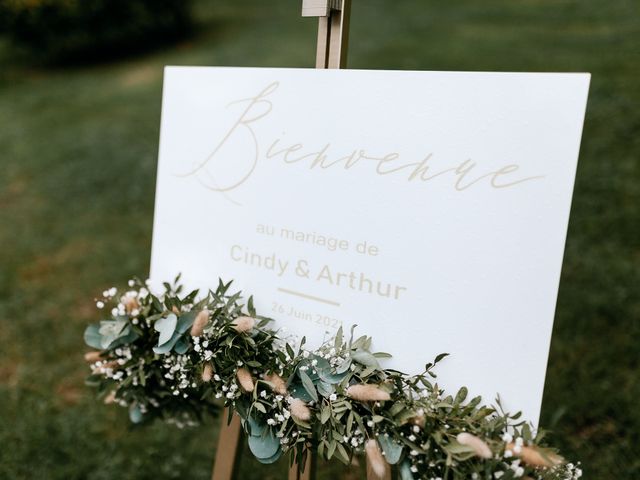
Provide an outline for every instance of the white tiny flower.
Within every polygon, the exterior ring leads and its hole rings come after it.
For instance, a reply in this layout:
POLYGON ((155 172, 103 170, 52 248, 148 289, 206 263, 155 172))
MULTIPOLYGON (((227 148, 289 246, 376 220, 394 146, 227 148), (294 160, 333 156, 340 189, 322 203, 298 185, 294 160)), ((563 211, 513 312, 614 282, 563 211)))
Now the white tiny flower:
POLYGON ((118 314, 119 313, 117 308, 113 308, 111 311, 111 313, 113 316, 117 316, 118 314))
POLYGON ((503 442, 507 443, 511 443, 513 440, 513 438, 511 434, 505 432, 502 436, 502 438, 503 442))
POLYGON ((267 420, 267 424, 271 426, 275 425, 276 423, 274 419, 270 418, 268 419, 267 420))
POLYGON ((337 400, 337 395, 334 393, 332 393, 331 395, 330 393, 329 400, 332 402, 337 400))
POLYGON ((105 304, 103 303, 105 302, 99 301, 96 302, 96 306, 99 310, 100 309, 104 308, 105 304))
POLYGON ((131 287, 133 287, 135 284, 134 280, 129 280, 128 282, 128 286, 131 287))
POLYGON ((418 472, 418 468, 414 465, 413 464, 410 468, 410 469, 412 473, 416 473, 418 472))
POLYGON ((108 296, 115 296, 117 292, 117 290, 115 287, 111 287, 108 292, 108 296))

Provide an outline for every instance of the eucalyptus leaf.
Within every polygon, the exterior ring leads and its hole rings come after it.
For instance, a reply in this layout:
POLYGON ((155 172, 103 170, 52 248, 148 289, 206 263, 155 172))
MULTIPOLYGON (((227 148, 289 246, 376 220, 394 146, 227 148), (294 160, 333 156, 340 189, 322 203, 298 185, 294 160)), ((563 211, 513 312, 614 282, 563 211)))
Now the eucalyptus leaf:
POLYGON ((317 385, 317 389, 320 394, 321 395, 326 398, 330 396, 331 394, 335 393, 335 388, 330 384, 323 381, 319 381, 317 385))
POLYGON ((115 340, 110 344, 109 348, 114 348, 118 346, 123 345, 129 344, 136 340, 139 336, 137 332, 132 328, 129 325, 126 330, 122 333, 124 334, 115 340))
POLYGON ((185 333, 189 329, 190 329, 194 322, 198 312, 196 311, 189 311, 191 312, 184 313, 179 317, 177 322, 176 329, 179 333, 185 333))
POLYGON ((378 436, 378 441, 381 447, 385 454, 385 459, 389 464, 394 465, 398 463, 402 455, 403 449, 402 445, 394 441, 389 437, 382 435, 378 436))
POLYGON ((84 335, 84 340, 87 345, 93 348, 102 349, 101 340, 102 336, 99 332, 99 324, 93 324, 88 326, 85 330, 84 335))
POLYGON ((252 416, 249 416, 245 422, 249 427, 249 432, 250 436, 261 436, 267 427, 266 423, 261 423, 256 419, 252 416))
POLYGON ((344 360, 341 364, 336 367, 336 372, 337 374, 348 373, 349 370, 352 363, 351 359, 346 359, 348 360, 344 360))
POLYGON ((272 457, 266 458, 257 458, 258 461, 263 464, 271 464, 276 462, 281 457, 283 453, 281 449, 277 449, 279 450, 272 457))
POLYGON ((270 430, 266 430, 259 436, 249 436, 248 439, 249 448, 256 458, 261 459, 270 459, 277 453, 280 448, 280 442, 270 430))
POLYGON ((127 329, 130 327, 126 318, 120 317, 116 317, 116 320, 105 320, 101 321, 99 326, 98 331, 101 336, 100 344, 102 349, 106 349, 110 347, 112 343, 120 337, 128 334, 130 330, 127 329))
POLYGON ((409 461, 405 461, 400 465, 399 472, 400 476, 400 480, 415 480, 415 476, 414 478, 409 461))
POLYGON ((180 338, 180 334, 175 334, 169 341, 159 346, 154 347, 153 350, 156 354, 165 354, 169 353, 180 338))
POLYGON ((183 336, 178 336, 178 339, 173 349, 175 352, 181 355, 186 353, 188 351, 189 345, 189 341, 182 335, 183 336))
POLYGON ((289 390, 290 394, 295 398, 299 398, 305 402, 313 401, 313 399, 309 393, 307 393, 307 390, 303 387, 301 383, 295 382, 289 385, 289 390))
POLYGON ((177 316, 172 313, 166 316, 161 318, 156 321, 154 325, 154 329, 160 333, 158 342, 158 346, 161 346, 171 340, 176 329, 177 325, 177 316))
POLYGON ((143 419, 143 414, 140 408, 137 404, 131 404, 129 408, 129 416, 132 423, 141 423, 143 419))

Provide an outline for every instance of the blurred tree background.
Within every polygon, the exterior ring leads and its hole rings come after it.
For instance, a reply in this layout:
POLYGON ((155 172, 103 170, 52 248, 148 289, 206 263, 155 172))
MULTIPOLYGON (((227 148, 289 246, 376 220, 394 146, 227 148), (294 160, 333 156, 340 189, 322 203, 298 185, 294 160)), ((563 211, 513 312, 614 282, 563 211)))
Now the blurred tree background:
MULTIPOLYGON (((0 0, 0 371, 0 479, 134 479, 209 478, 217 427, 214 421, 191 431, 161 425, 131 430, 124 410, 99 405, 82 382, 88 371, 82 360, 84 325, 97 318, 92 297, 135 274, 146 275, 149 262, 163 65, 204 65, 312 67, 317 22, 300 18, 300 0, 194 0, 191 17, 179 0, 0 0), (64 2, 79 19, 51 11, 64 2), (31 18, 22 8, 33 8, 39 14, 31 18)), ((640 479, 640 380, 640 53, 640 3, 636 0, 459 0, 354 0, 349 61, 350 68, 497 71, 590 71, 593 75, 547 377, 541 425, 551 430, 551 441, 570 458, 583 461, 587 479, 640 479)), ((284 464, 257 468, 247 455, 240 479, 283 478, 284 464)), ((324 466, 319 478, 358 477, 352 470, 324 466)), ((517 359, 505 359, 505 368, 517 368, 517 359)))

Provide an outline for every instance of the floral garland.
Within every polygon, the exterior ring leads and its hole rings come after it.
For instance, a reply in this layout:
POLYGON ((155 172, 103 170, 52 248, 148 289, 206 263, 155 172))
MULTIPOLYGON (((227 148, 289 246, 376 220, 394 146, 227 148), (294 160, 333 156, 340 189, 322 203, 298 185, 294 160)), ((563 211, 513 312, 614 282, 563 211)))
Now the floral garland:
POLYGON ((110 318, 88 327, 84 336, 86 344, 98 350, 85 354, 93 372, 86 382, 96 387, 106 402, 128 407, 131 422, 144 423, 159 418, 180 427, 197 425, 205 414, 217 414, 222 404, 240 416, 251 452, 263 463, 273 463, 287 452, 302 466, 311 450, 327 460, 335 458, 348 465, 354 455, 365 453, 374 472, 382 478, 391 464, 398 466, 401 480, 501 479, 572 480, 582 477, 580 466, 566 462, 553 451, 542 446, 543 432, 533 430, 530 425, 504 412, 498 400, 497 408, 481 405, 480 396, 469 400, 464 386, 455 396, 445 395, 434 381, 433 367, 447 355, 443 354, 425 366, 424 373, 411 376, 381 367, 379 361, 390 355, 370 352, 371 337, 344 338, 342 330, 316 350, 305 349, 305 341, 282 338, 268 326, 271 320, 256 314, 251 297, 244 306, 239 293, 228 294, 231 283, 222 283, 199 300, 198 290, 182 296, 178 277, 172 284, 164 283, 165 291, 158 296, 151 294, 144 283, 136 279, 129 281, 129 290, 120 295, 115 288, 105 291, 95 305, 110 312, 110 318))

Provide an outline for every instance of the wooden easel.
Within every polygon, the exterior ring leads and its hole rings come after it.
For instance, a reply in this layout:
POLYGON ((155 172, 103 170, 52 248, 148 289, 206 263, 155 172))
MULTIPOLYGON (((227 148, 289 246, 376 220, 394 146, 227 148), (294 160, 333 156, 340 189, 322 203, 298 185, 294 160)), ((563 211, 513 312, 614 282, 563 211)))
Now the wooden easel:
MULTIPOLYGON (((319 17, 316 59, 316 68, 323 69, 335 69, 346 68, 351 0, 302 0, 302 17, 319 17)), ((230 423, 227 423, 229 411, 224 411, 213 471, 212 480, 232 480, 238 469, 238 464, 241 452, 242 438, 242 430, 239 416, 234 414, 230 423)), ((309 455, 303 472, 299 472, 298 465, 294 463, 289 469, 288 480, 313 480, 315 476, 316 462, 316 455, 309 455)), ((376 480, 380 478, 373 473, 367 459, 367 480, 376 480)), ((379 480, 390 480, 392 476, 388 468, 386 476, 379 480)))

